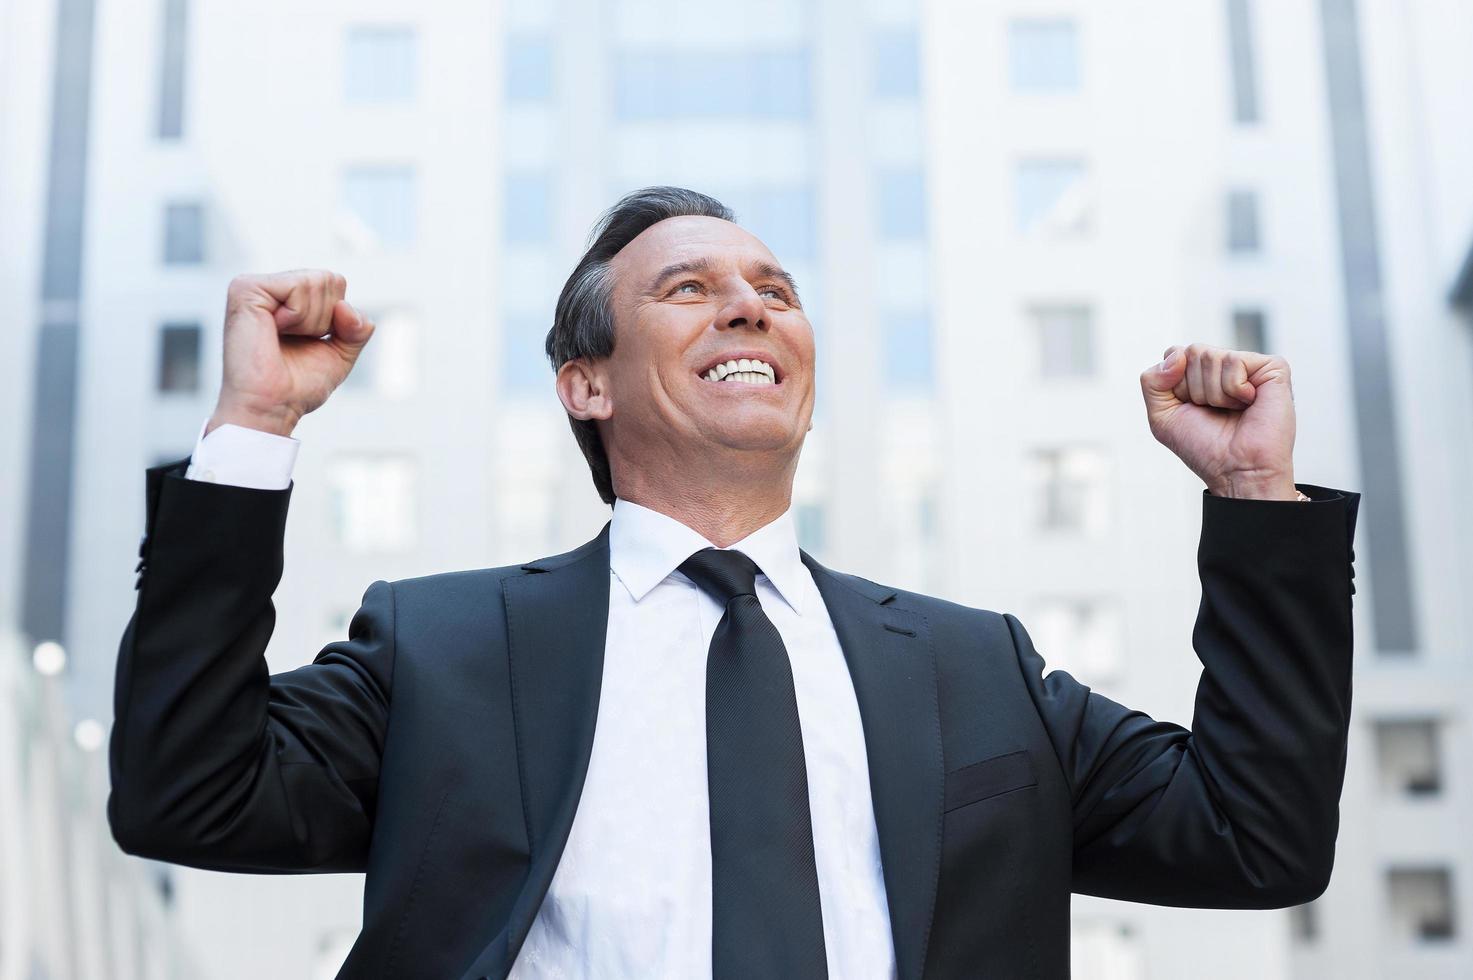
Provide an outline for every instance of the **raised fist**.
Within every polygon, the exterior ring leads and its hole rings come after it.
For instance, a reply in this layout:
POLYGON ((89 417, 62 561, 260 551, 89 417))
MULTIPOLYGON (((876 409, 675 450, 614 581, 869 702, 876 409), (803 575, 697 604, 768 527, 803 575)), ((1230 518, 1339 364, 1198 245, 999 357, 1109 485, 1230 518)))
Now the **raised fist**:
POLYGON ((1140 377, 1150 429, 1158 441, 1169 448, 1219 496, 1297 500, 1292 459, 1296 428, 1289 363, 1282 357, 1195 343, 1168 347, 1163 361, 1143 371, 1140 377))
POLYGON ((224 326, 222 382, 217 405, 205 431, 227 422, 289 436, 301 417, 321 406, 348 374, 375 329, 344 297, 347 282, 343 276, 327 270, 293 270, 279 273, 236 276, 229 285, 224 326))

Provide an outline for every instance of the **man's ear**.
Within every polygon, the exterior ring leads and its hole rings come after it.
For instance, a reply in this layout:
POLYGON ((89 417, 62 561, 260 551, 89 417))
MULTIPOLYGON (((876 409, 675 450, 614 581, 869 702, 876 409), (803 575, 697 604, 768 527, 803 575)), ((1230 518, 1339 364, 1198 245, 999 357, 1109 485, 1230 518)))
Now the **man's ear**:
POLYGON ((602 370, 581 357, 565 362, 558 370, 556 380, 557 393, 567 413, 574 418, 581 420, 606 420, 611 417, 613 410, 612 400, 602 370))

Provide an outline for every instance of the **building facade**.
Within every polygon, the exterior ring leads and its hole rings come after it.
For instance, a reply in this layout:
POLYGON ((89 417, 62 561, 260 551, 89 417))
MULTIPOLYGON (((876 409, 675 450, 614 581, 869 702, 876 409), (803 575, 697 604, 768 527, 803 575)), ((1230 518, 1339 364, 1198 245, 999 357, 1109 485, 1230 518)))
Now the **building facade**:
MULTIPOLYGON (((133 558, 142 529, 144 466, 186 455, 218 392, 224 295, 236 273, 332 267, 380 327, 345 386, 303 422, 270 668, 293 669, 340 636, 371 581, 525 560, 582 543, 606 520, 540 354, 557 293, 597 215, 627 189, 678 183, 720 196, 795 275, 818 340, 819 401, 793 498, 803 546, 832 567, 1019 616, 1051 663, 1132 707, 1187 725, 1200 665, 1191 651, 1200 484, 1147 431, 1137 377, 1168 345, 1196 340, 1284 354, 1295 370, 1298 480, 1365 491, 1357 544, 1357 698, 1336 875, 1324 897, 1295 912, 1178 911, 1076 898, 1076 976, 1453 976, 1470 971, 1470 798, 1469 672, 1473 521, 1456 506, 1473 445, 1469 330, 1449 299, 1473 234, 1473 143, 1459 125, 1471 15, 1452 2, 1145 0, 1101 10, 1076 0, 679 3, 672 0, 507 0, 503 5, 153 0, 136 4, 57 4, 92 17, 82 210, 17 211, 49 250, 5 248, 0 273, 24 283, 70 281, 25 265, 41 254, 75 274, 75 295, 29 291, 38 372, 74 380, 71 422, 35 399, 27 446, 71 447, 29 466, 28 551, 64 583, 59 599, 33 585, 24 621, 57 632, 70 657, 66 698, 75 717, 108 723, 117 643, 135 601, 133 558)), ((208 977, 332 975, 359 926, 359 877, 225 875, 174 868, 175 914, 208 977)))
POLYGON ((1124 704, 1188 725, 1199 665, 1189 645, 1200 585, 1192 573, 1202 485, 1147 434, 1136 376, 1171 344, 1196 341, 1283 354, 1292 366, 1298 419, 1296 478, 1363 491, 1356 550, 1356 697, 1336 871, 1325 895, 1292 913, 1162 910, 1075 897, 1077 929, 1134 966, 1111 968, 1075 949, 1082 976, 1455 977, 1471 972, 1469 733, 1473 523, 1457 504, 1473 444, 1468 331, 1448 301, 1473 228, 1473 144, 1456 120, 1473 79, 1464 55, 1473 25, 1464 6, 1442 3, 1201 1, 1110 6, 1060 2, 929 3, 925 39, 941 337, 952 432, 971 430, 985 454, 951 450, 945 540, 962 543, 947 588, 960 601, 1016 610, 1048 658, 1124 704))

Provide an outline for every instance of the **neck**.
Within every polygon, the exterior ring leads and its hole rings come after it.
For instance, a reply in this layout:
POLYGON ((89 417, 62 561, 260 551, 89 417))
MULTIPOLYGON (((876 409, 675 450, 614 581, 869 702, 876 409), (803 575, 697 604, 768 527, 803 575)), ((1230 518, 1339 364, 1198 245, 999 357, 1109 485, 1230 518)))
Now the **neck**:
POLYGON ((677 520, 720 548, 728 547, 781 516, 790 507, 792 482, 796 466, 796 457, 779 465, 758 465, 749 460, 736 465, 705 461, 698 467, 686 466, 668 471, 646 466, 615 466, 617 496, 677 520))

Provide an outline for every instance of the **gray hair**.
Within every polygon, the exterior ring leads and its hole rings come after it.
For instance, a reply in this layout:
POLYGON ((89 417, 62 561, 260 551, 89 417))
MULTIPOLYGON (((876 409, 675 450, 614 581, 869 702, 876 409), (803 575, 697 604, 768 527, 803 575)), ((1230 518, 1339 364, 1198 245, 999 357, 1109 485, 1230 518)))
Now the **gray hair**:
MULTIPOLYGON (((601 215, 589 235, 589 246, 566 281, 557 301, 553 323, 545 342, 545 351, 555 371, 568 361, 576 359, 596 360, 613 354, 615 341, 615 324, 613 306, 613 279, 608 266, 614 255, 650 226, 669 218, 683 216, 704 216, 735 222, 734 212, 713 197, 675 186, 650 186, 628 193, 601 215)), ((569 416, 570 426, 590 468, 593 481, 603 501, 611 506, 616 499, 609 460, 595 422, 569 416)))

